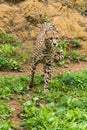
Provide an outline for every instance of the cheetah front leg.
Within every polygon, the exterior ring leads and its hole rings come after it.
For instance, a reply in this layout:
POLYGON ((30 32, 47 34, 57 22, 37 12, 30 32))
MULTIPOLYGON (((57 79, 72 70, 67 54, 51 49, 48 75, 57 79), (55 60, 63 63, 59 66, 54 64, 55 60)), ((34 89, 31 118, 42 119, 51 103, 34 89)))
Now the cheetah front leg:
POLYGON ((37 63, 33 61, 32 67, 31 70, 31 77, 30 81, 29 88, 32 89, 34 85, 34 78, 36 67, 37 63))
POLYGON ((48 87, 51 80, 51 73, 52 71, 51 64, 52 66, 51 57, 48 56, 45 61, 44 68, 44 90, 47 94, 49 90, 49 88, 48 87))
POLYGON ((31 77, 29 87, 31 90, 34 86, 34 77, 37 64, 39 63, 41 59, 41 55, 33 59, 33 61, 31 69, 31 77))

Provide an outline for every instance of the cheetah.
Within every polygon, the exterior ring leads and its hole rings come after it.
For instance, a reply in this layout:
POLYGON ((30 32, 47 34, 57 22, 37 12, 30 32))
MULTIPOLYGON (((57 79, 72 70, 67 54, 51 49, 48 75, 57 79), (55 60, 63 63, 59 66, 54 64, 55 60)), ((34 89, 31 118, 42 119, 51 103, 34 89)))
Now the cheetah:
POLYGON ((48 91, 48 86, 50 82, 51 79, 52 65, 54 57, 57 57, 58 60, 62 60, 64 58, 63 51, 58 52, 58 41, 59 37, 58 34, 58 30, 54 25, 53 23, 46 23, 46 21, 43 25, 43 26, 37 38, 36 43, 36 44, 35 48, 34 53, 32 64, 31 74, 31 78, 29 86, 30 89, 32 89, 34 85, 34 78, 36 67, 38 63, 43 63, 44 73, 44 91, 48 92, 49 90, 48 91))

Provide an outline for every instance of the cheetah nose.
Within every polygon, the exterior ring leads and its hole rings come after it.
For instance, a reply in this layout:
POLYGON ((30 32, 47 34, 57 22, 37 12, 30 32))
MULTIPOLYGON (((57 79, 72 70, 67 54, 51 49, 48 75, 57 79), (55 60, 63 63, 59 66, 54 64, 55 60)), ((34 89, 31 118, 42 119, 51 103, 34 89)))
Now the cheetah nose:
POLYGON ((54 47, 57 47, 58 45, 57 41, 56 43, 55 41, 53 44, 54 47))
POLYGON ((53 43, 54 46, 56 46, 56 43, 53 43))

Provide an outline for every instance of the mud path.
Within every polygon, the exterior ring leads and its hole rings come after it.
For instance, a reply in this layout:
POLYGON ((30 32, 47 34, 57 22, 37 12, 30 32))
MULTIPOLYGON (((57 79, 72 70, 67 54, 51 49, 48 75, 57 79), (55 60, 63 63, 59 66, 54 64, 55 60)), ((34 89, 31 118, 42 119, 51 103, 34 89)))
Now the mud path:
MULTIPOLYGON (((79 63, 72 63, 67 66, 69 67, 61 67, 53 68, 52 76, 54 76, 58 74, 59 73, 63 73, 69 71, 75 72, 79 72, 85 69, 87 69, 87 62, 81 62, 79 63)), ((26 75, 30 75, 31 72, 30 67, 27 66, 24 71, 25 72, 1 72, 0 70, 0 76, 19 76, 26 75)), ((40 64, 37 66, 36 73, 37 74, 43 74, 43 68, 42 64, 40 64)))

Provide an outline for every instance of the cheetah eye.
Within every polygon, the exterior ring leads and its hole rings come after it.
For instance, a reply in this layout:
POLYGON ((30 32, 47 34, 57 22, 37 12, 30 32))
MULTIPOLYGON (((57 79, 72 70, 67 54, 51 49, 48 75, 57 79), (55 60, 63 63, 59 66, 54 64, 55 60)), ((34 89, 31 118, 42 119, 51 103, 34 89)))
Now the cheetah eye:
POLYGON ((54 38, 51 37, 48 39, 52 40, 54 38))
POLYGON ((56 37, 57 41, 59 38, 60 37, 56 37))

